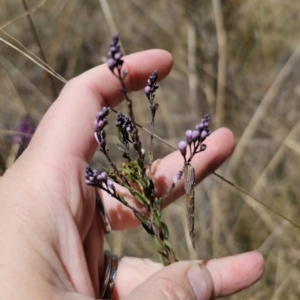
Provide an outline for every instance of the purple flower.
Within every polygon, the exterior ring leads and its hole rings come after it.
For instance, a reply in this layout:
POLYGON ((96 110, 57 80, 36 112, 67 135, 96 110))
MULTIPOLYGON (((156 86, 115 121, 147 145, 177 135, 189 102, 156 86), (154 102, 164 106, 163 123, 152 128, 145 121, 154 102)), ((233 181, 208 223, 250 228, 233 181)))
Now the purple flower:
POLYGON ((185 134, 187 143, 190 145, 192 142, 193 141, 192 136, 192 130, 187 130, 185 134))
POLYGON ((26 116, 22 118, 22 119, 17 130, 18 134, 13 137, 13 142, 18 144, 20 145, 17 152, 15 159, 16 159, 20 156, 30 143, 32 136, 35 131, 35 127, 33 124, 33 122, 29 116, 26 116))
POLYGON ((192 136, 191 137, 193 142, 196 142, 198 139, 200 135, 199 131, 198 130, 194 130, 193 132, 192 130, 192 136))
POLYGON ((86 166, 85 177, 85 183, 91 186, 97 187, 104 190, 110 194, 110 195, 115 196, 116 194, 116 190, 114 184, 108 177, 106 172, 102 172, 99 174, 96 170, 90 169, 92 168, 88 165, 86 166))
POLYGON ((107 173, 105 172, 103 172, 97 175, 97 179, 100 183, 104 183, 107 184, 107 179, 108 181, 107 173))
POLYGON ((28 145, 35 130, 35 128, 33 125, 33 123, 29 116, 24 116, 26 117, 23 117, 18 127, 17 132, 20 134, 15 136, 14 135, 13 141, 14 139, 14 143, 24 143, 28 145))
POLYGON ((210 117, 207 113, 194 128, 196 129, 192 130, 187 130, 185 134, 186 140, 186 142, 181 141, 178 145, 178 148, 184 157, 185 161, 190 162, 195 154, 203 151, 206 149, 206 145, 202 144, 206 138, 210 135, 211 132, 209 128, 209 123, 210 117), (186 148, 188 144, 190 151, 190 156, 187 160, 186 158, 186 148))
POLYGON ((110 43, 110 47, 108 53, 108 58, 107 63, 110 70, 115 74, 115 69, 116 69, 120 71, 124 61, 122 60, 123 54, 123 53, 121 50, 118 33, 114 34, 110 43))
POLYGON ((96 115, 97 119, 102 119, 106 117, 106 115, 107 117, 110 111, 110 107, 103 106, 101 110, 102 111, 99 111, 96 115))
POLYGON ((110 188, 115 189, 113 181, 109 180, 107 182, 107 186, 110 188))
POLYGON ((201 133, 201 139, 204 140, 208 135, 208 131, 207 133, 204 129, 201 133))
POLYGON ((123 140, 127 142, 133 143, 133 145, 136 145, 141 143, 138 133, 136 129, 136 128, 132 122, 131 118, 122 114, 121 112, 118 112, 116 117, 116 121, 115 123, 121 133, 123 137, 123 140))
POLYGON ((151 91, 151 87, 150 86, 146 86, 144 89, 145 93, 147 96, 148 97, 149 96, 151 91))
POLYGON ((98 173, 97 170, 92 170, 90 166, 88 164, 86 167, 85 176, 85 180, 87 184, 93 186, 97 186, 98 182, 97 175, 98 177, 98 173))
POLYGON ((183 156, 187 155, 186 154, 187 144, 185 141, 181 141, 177 144, 179 145, 177 146, 179 151, 180 151, 183 156))
POLYGON ((144 89, 145 93, 148 98, 149 101, 152 106, 153 102, 153 101, 156 94, 156 90, 158 89, 158 84, 157 86, 156 82, 158 78, 158 72, 159 71, 155 70, 154 71, 149 78, 147 82, 147 86, 144 89))
POLYGON ((183 174, 183 173, 184 172, 180 171, 175 175, 173 177, 173 183, 176 184, 179 182, 183 174))
POLYGON ((201 144, 200 149, 199 153, 200 152, 205 151, 207 147, 205 144, 201 144))
POLYGON ((106 147, 106 133, 104 129, 107 124, 108 124, 108 120, 106 118, 110 111, 110 109, 111 108, 103 106, 105 107, 102 107, 101 111, 96 114, 96 118, 94 122, 94 129, 95 131, 94 136, 96 140, 100 147, 98 148, 104 153, 106 153, 107 152, 106 147))

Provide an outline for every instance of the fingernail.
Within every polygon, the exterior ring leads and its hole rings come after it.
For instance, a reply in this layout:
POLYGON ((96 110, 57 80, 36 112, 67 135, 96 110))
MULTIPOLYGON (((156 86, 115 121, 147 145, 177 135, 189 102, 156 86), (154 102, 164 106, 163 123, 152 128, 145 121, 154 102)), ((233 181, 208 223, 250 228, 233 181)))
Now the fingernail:
POLYGON ((200 264, 193 264, 189 269, 187 273, 187 278, 189 281, 194 291, 197 300, 200 300, 209 299, 211 295, 212 291, 212 287, 211 278, 208 273, 208 272, 204 266, 200 264))

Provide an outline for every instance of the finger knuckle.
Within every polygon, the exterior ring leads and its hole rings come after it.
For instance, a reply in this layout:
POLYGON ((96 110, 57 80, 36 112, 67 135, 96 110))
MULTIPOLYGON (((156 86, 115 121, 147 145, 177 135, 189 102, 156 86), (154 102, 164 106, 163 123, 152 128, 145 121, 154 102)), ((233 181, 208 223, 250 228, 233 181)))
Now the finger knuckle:
POLYGON ((193 295, 190 291, 189 287, 185 285, 170 278, 165 277, 161 277, 159 280, 151 283, 151 289, 149 290, 157 291, 162 296, 158 299, 165 300, 181 300, 194 299, 193 295))

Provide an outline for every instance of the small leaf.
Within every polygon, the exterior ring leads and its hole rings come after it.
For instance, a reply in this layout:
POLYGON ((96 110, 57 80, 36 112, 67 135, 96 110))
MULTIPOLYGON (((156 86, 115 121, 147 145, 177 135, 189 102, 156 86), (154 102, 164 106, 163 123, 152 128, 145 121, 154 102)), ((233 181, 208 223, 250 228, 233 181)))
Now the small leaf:
POLYGON ((134 212, 135 215, 138 220, 142 222, 141 223, 145 224, 149 222, 146 218, 143 217, 140 213, 134 212))
POLYGON ((147 184, 145 188, 145 194, 146 194, 148 198, 152 198, 154 194, 155 191, 154 184, 151 178, 149 177, 148 176, 146 183, 147 184))
POLYGON ((122 144, 117 144, 117 149, 122 152, 126 152, 126 150, 122 144))
POLYGON ((157 213, 161 214, 161 208, 162 202, 161 198, 157 198, 157 196, 154 200, 154 209, 157 213))
POLYGON ((156 236, 153 236, 153 239, 156 246, 160 253, 162 253, 166 255, 167 254, 164 243, 156 236))
POLYGON ((171 265, 170 264, 170 263, 166 254, 161 253, 158 251, 159 256, 161 260, 164 265, 165 266, 171 265))
POLYGON ((120 202, 126 206, 128 206, 128 203, 123 196, 118 194, 118 195, 120 202))
POLYGON ((154 233, 152 229, 152 228, 149 227, 151 226, 150 223, 146 224, 142 222, 142 225, 147 232, 152 235, 154 235, 154 233))
POLYGON ((152 152, 149 152, 148 155, 149 160, 149 164, 152 164, 153 162, 153 156, 152 152))
POLYGON ((172 245, 171 244, 166 238, 164 241, 163 241, 165 245, 173 255, 175 257, 176 257, 175 252, 172 245))
POLYGON ((168 239, 169 237, 169 231, 167 226, 163 221, 162 223, 162 231, 165 239, 168 239))
POLYGON ((139 153, 140 153, 142 148, 142 144, 141 143, 138 143, 134 144, 134 149, 139 153))
POLYGON ((136 199, 139 203, 147 207, 151 205, 150 201, 143 195, 133 188, 129 187, 127 187, 130 192, 136 199))
POLYGON ((165 239, 164 241, 163 241, 165 245, 168 249, 173 257, 174 257, 175 261, 178 261, 178 257, 177 259, 176 254, 172 246, 169 241, 165 239))
POLYGON ((161 221, 159 220, 161 219, 156 216, 154 216, 153 221, 154 224, 156 228, 159 228, 157 229, 161 230, 163 226, 161 221))
POLYGON ((131 157, 130 157, 129 153, 125 152, 123 154, 123 158, 128 159, 126 160, 131 161, 131 157))
POLYGON ((124 143, 124 138, 123 131, 118 128, 118 138, 123 145, 124 143))

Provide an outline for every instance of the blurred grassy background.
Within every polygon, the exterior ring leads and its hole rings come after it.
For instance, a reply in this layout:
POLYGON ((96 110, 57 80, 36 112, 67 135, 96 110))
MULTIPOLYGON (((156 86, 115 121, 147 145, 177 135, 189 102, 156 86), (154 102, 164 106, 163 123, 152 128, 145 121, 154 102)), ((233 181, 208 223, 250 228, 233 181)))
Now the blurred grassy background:
MULTIPOLYGON (((98 64, 105 62, 111 34, 117 29, 121 37, 125 52, 129 53, 152 48, 162 48, 171 52, 175 62, 173 70, 169 77, 160 84, 157 99, 160 104, 155 131, 167 141, 175 145, 183 137, 185 129, 192 127, 208 110, 212 116, 213 127, 226 126, 234 132, 237 143, 236 151, 231 158, 218 172, 251 194, 299 224, 300 120, 300 85, 299 81, 300 69, 300 1, 252 0, 175 0, 171 1, 130 0, 90 1, 52 0, 32 13, 32 20, 48 64, 67 80, 98 64)), ((171 239, 181 259, 198 258, 208 259, 258 249, 266 258, 266 269, 262 280, 250 288, 229 298, 234 299, 300 299, 300 231, 268 210, 212 175, 196 188, 196 222, 197 254, 191 249, 186 227, 184 199, 180 200, 165 210, 164 219, 169 226, 171 239)), ((52 81, 46 72, 26 57, 4 43, 3 39, 21 48, 16 39, 36 55, 43 58, 28 17, 19 18, 25 13, 24 1, 1 0, 0 25, 11 37, 1 30, 0 57, 0 166, 10 165, 15 149, 12 143, 12 136, 22 117, 27 113, 37 124, 64 84, 56 79, 52 81)), ((116 254, 146 257, 158 260, 152 242, 142 228, 127 232, 114 232, 107 239, 116 254)), ((139 124, 146 124, 148 104, 142 101, 135 101, 135 110, 139 124)), ((156 146, 156 158, 170 152, 169 148, 157 141, 156 146)), ((26 0, 29 10, 40 4, 39 0, 26 0)), ((104 163, 103 157, 96 153, 95 165, 104 163)), ((111 144, 117 140, 113 131, 109 136, 111 144)), ((141 93, 135 93, 134 100, 143 97, 141 93)))

